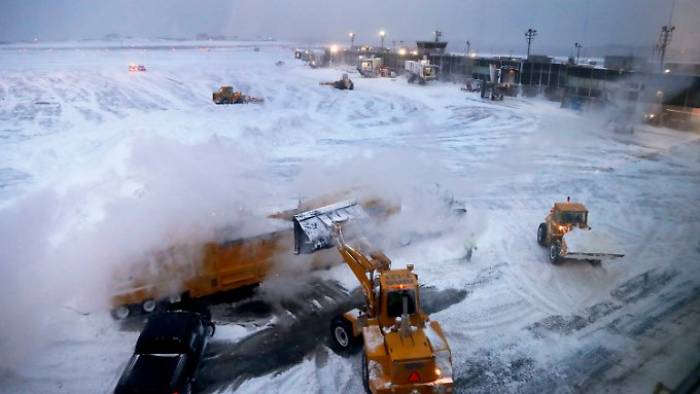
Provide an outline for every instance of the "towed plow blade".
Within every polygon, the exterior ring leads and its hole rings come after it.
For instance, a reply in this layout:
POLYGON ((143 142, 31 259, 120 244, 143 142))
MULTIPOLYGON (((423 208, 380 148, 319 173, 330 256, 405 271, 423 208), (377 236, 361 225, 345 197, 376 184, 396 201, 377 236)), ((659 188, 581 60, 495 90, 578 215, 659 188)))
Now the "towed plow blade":
POLYGON ((612 260, 624 257, 624 254, 616 253, 605 253, 597 252, 599 253, 576 252, 569 252, 564 256, 566 259, 575 260, 598 261, 607 260, 612 260))
POLYGON ((565 244, 565 249, 562 258, 569 260, 580 260, 598 263, 604 260, 614 260, 624 257, 624 255, 609 237, 602 236, 589 230, 582 230, 576 229, 566 234, 564 238, 565 244))

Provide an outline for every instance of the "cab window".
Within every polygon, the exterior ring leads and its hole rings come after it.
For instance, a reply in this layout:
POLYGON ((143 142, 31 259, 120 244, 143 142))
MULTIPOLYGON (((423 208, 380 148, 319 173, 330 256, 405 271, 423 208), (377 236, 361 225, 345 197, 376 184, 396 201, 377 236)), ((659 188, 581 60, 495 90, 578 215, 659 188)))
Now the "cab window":
POLYGON ((579 224, 586 223, 586 212, 559 212, 557 216, 557 221, 561 223, 574 224, 579 224))
POLYGON ((407 308, 407 312, 409 315, 415 313, 416 307, 416 299, 414 290, 398 290, 396 291, 392 291, 387 294, 387 315, 390 317, 398 317, 402 315, 403 309, 404 299, 406 299, 407 308))

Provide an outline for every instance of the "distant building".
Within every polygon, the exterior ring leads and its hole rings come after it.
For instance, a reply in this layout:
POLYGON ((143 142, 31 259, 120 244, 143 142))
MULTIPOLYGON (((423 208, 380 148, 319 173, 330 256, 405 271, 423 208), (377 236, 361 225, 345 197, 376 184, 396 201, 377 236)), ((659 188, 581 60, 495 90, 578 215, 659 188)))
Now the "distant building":
POLYGON ((544 55, 539 55, 531 54, 527 59, 528 62, 537 63, 551 63, 553 59, 551 57, 544 55))
POLYGON ((647 70, 649 64, 647 59, 641 57, 630 55, 606 55, 604 58, 604 68, 609 69, 627 71, 636 70, 638 71, 643 70, 647 70))
POLYGON ((419 56, 428 55, 441 55, 445 53, 447 42, 435 41, 417 41, 417 50, 419 56))

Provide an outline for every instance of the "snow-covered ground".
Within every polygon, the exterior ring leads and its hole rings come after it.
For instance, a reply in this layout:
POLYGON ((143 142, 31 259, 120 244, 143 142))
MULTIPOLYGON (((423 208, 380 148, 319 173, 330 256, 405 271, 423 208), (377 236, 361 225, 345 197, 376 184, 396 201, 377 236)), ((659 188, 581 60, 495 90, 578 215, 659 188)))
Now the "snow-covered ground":
MULTIPOLYGON (((411 243, 382 241, 395 264, 414 263, 421 281, 432 288, 432 300, 450 299, 434 309, 451 345, 458 392, 649 392, 658 380, 673 386, 697 364, 700 344, 700 134, 639 126, 633 134, 617 134, 606 128, 603 116, 584 116, 539 99, 506 98, 503 103, 486 102, 452 84, 410 85, 403 79, 362 79, 354 73, 355 91, 338 91, 317 83, 339 79, 344 67, 312 70, 293 59, 292 50, 275 43, 259 43, 259 53, 248 43, 208 47, 205 43, 172 48, 103 49, 91 44, 36 48, 0 47, 0 279, 0 309, 0 385, 3 392, 32 393, 110 392, 139 335, 136 328, 112 321, 106 309, 111 269, 147 251, 189 239, 209 239, 217 228, 229 224, 243 232, 259 231, 255 218, 290 201, 358 184, 401 201, 408 213, 386 226, 387 237, 403 240, 406 234, 423 231, 433 235, 411 243), (596 266, 583 263, 550 264, 534 236, 552 203, 568 196, 589 206, 592 230, 625 253, 624 258, 596 266), (427 191, 438 186, 468 204, 466 223, 453 224, 436 210, 427 191), (214 106, 210 92, 229 83, 249 94, 266 98, 263 105, 214 106), (462 258, 466 239, 475 239, 478 248, 469 263, 462 258), (131 62, 146 65, 147 73, 127 73, 131 62)), ((282 269, 271 286, 263 284, 257 297, 279 300, 268 315, 239 322, 235 303, 216 306, 213 314, 224 320, 202 370, 207 391, 285 393, 361 392, 359 357, 341 358, 329 350, 312 325, 296 322, 319 314, 288 306, 313 287, 307 307, 323 309, 356 284, 348 268, 337 266, 322 272, 282 269), (270 327, 280 327, 295 355, 275 355, 261 348, 259 363, 250 344, 263 344, 270 327), (218 367, 237 363, 248 354, 248 370, 218 367)))

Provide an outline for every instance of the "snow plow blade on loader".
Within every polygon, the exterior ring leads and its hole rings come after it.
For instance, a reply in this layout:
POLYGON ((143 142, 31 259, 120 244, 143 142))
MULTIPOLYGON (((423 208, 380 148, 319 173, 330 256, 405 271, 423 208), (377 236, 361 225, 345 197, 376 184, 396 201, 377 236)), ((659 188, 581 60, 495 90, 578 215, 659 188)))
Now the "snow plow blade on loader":
POLYGON ((363 208, 355 201, 351 200, 347 200, 312 210, 300 213, 293 216, 294 233, 294 250, 296 254, 306 254, 334 246, 334 240, 335 224, 340 223, 366 221, 369 217, 363 208))
POLYGON ((588 210, 582 203, 572 203, 568 197, 566 202, 556 202, 544 222, 539 225, 537 233, 537 240, 540 245, 549 247, 549 259, 551 263, 558 264, 566 260, 586 261, 598 265, 604 260, 611 260, 624 257, 624 254, 617 252, 615 246, 611 245, 608 239, 595 235, 588 224, 588 210), (608 250, 604 252, 599 250, 608 250))

